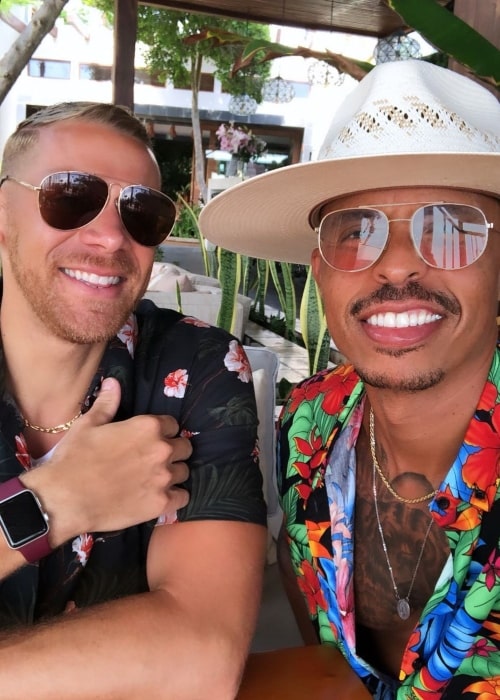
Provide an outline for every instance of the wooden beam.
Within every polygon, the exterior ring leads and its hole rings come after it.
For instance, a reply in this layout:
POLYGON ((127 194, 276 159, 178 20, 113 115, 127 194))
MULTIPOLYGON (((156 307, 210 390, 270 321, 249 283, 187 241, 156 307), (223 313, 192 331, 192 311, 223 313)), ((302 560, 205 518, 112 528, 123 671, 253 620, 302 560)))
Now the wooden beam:
POLYGON ((137 36, 137 22, 138 0, 115 0, 115 16, 114 31, 115 43, 114 47, 113 84, 113 103, 123 105, 133 110, 134 104, 135 47, 137 36))
MULTIPOLYGON (((454 14, 474 29, 496 47, 500 49, 500 0, 455 0, 454 5, 454 14)), ((462 65, 453 59, 450 59, 448 64, 451 69, 459 73, 464 74, 482 85, 492 92, 496 97, 499 94, 496 88, 482 81, 478 78, 462 65)))
POLYGON ((499 0, 455 0, 454 5, 454 14, 459 17, 499 49, 500 47, 500 4, 499 0))

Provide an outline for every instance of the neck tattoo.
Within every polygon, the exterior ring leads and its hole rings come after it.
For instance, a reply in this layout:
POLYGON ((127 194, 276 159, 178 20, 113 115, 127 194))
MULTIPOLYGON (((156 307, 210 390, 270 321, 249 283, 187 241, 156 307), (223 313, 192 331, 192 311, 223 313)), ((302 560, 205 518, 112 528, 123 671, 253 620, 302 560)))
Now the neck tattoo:
POLYGON ((45 427, 33 424, 26 418, 21 414, 22 419, 25 427, 29 428, 35 431, 51 434, 56 434, 67 431, 83 413, 81 409, 73 418, 66 422, 52 427, 45 427))
POLYGON ((376 446, 374 422, 374 416, 372 408, 370 408, 369 417, 369 438, 371 454, 374 468, 378 473, 382 481, 392 496, 401 502, 408 504, 415 504, 427 501, 434 497, 438 490, 434 490, 427 494, 421 497, 409 499, 404 497, 397 493, 384 473, 378 462, 376 455, 376 446))
POLYGON ((411 594, 424 551, 433 522, 432 516, 429 522, 420 551, 406 596, 402 597, 400 595, 395 580, 392 566, 389 558, 388 551, 383 531, 379 512, 377 496, 376 475, 376 468, 374 462, 373 469, 373 490, 375 511, 378 528, 385 557, 390 576, 393 589, 396 600, 396 608, 398 616, 403 620, 407 620, 410 616, 411 610, 409 599, 411 594))

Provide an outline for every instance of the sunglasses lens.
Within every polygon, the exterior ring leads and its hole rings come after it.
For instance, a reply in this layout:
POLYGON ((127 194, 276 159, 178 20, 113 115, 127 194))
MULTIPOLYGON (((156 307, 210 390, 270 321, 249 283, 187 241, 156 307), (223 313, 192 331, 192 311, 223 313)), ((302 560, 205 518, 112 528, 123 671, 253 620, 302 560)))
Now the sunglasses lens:
POLYGON ((343 271, 359 271, 367 268, 375 262, 385 247, 388 233, 388 218, 381 212, 370 208, 341 210, 327 214, 322 220, 319 227, 319 246, 322 257, 333 268, 343 271))
POLYGON ((135 241, 144 246, 152 247, 160 244, 170 233, 174 225, 176 217, 176 207, 174 203, 169 197, 158 191, 139 185, 132 185, 123 189, 119 204, 120 215, 124 225, 135 241))
POLYGON ((488 226, 484 213, 476 207, 459 204, 435 204, 422 207, 415 212, 412 219, 412 233, 415 245, 423 259, 432 267, 451 270, 464 268, 476 261, 485 249, 488 237, 488 226))
POLYGON ((84 226, 95 218, 103 208, 107 200, 108 192, 107 183, 99 178, 85 173, 73 172, 60 172, 49 175, 42 181, 39 196, 39 207, 42 218, 49 226, 61 230, 71 230, 84 226))

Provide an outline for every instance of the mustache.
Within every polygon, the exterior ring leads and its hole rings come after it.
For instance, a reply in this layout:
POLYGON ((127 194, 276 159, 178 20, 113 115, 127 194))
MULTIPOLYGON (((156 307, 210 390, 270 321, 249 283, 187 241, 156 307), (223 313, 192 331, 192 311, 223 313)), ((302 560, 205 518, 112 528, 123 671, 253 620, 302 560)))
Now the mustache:
POLYGON ((118 276, 130 276, 137 273, 137 266, 126 251, 118 250, 110 256, 104 256, 85 254, 76 254, 65 256, 64 265, 87 265, 91 267, 108 267, 118 276))
POLYGON ((350 309, 350 313, 356 316, 375 302, 415 300, 435 303, 448 313, 454 315, 459 315, 461 310, 458 300, 452 295, 446 295, 440 292, 428 290, 421 286, 418 282, 410 281, 403 287, 397 287, 388 283, 384 285, 367 297, 358 300, 353 303, 350 309))

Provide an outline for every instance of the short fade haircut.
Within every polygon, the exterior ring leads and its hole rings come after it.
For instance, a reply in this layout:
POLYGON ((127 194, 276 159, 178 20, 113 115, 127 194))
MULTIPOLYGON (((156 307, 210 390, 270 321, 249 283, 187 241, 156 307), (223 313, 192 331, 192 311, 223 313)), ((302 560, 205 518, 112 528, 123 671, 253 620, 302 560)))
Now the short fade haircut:
POLYGON ((17 128, 8 138, 5 145, 2 162, 1 174, 8 174, 7 169, 13 167, 18 157, 25 153, 37 143, 40 129, 66 120, 82 120, 110 126, 116 130, 137 140, 150 149, 152 145, 144 124, 126 107, 107 103, 75 101, 76 102, 66 102, 50 105, 37 111, 18 124, 17 128))

